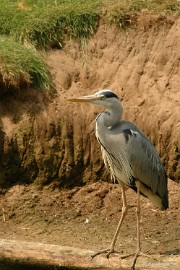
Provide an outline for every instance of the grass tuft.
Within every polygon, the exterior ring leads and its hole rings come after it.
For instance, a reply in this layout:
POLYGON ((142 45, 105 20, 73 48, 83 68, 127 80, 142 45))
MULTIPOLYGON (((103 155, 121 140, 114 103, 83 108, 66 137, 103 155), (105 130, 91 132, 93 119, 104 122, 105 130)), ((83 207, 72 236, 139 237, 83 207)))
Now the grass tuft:
POLYGON ((4 37, 0 37, 0 84, 1 88, 0 92, 1 94, 6 91, 10 89, 18 89, 23 86, 31 86, 40 88, 46 91, 50 90, 50 82, 46 68, 44 63, 42 59, 35 50, 26 47, 16 42, 4 37))

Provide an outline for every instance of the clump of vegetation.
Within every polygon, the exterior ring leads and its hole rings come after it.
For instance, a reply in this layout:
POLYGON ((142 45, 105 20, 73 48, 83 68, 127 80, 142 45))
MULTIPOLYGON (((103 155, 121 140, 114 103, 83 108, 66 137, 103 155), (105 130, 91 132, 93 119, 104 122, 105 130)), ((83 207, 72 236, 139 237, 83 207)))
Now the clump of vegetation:
POLYGON ((48 91, 50 88, 50 82, 47 70, 41 57, 37 53, 34 49, 28 48, 8 38, 2 37, 0 39, 0 90, 0 94, 10 89, 18 89, 22 86, 31 86, 38 87, 44 90, 48 91))

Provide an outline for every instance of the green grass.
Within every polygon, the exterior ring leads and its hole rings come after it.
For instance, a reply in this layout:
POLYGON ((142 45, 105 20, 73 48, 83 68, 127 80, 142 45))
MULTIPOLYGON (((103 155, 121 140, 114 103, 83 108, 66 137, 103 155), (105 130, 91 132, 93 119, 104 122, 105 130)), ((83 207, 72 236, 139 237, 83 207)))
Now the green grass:
POLYGON ((106 17, 104 12, 102 16, 102 10, 106 10, 107 20, 115 23, 122 27, 126 26, 132 17, 138 14, 141 9, 147 9, 156 13, 167 12, 174 12, 180 10, 180 3, 175 0, 118 0, 90 0, 92 1, 83 0, 25 0, 25 8, 23 9, 17 4, 21 2, 21 0, 0 0, 0 35, 9 35, 14 37, 16 41, 23 43, 26 42, 31 43, 40 49, 49 47, 55 44, 62 43, 66 36, 77 39, 88 38, 96 31, 101 16, 106 17))
POLYGON ((47 70, 41 57, 37 53, 34 49, 27 48, 24 46, 8 38, 0 37, 0 93, 5 92, 10 89, 19 89, 20 87, 24 87, 31 86, 40 88, 46 91, 50 90, 50 82, 47 70))
POLYGON ((4 36, 0 40, 0 85, 6 88, 19 88, 23 85, 40 87, 47 90, 50 86, 48 76, 42 60, 36 52, 35 48, 38 50, 56 47, 62 47, 65 40, 70 39, 81 40, 85 41, 94 34, 97 29, 101 18, 108 24, 115 24, 124 29, 125 28, 133 26, 142 9, 148 10, 152 13, 165 16, 167 14, 180 13, 180 3, 176 0, 90 0, 24 0, 0 0, 0 36, 4 36), (30 49, 34 46, 34 50, 30 49), (9 37, 10 39, 4 38, 9 37))
POLYGON ((38 0, 40 1, 27 1, 25 2, 30 9, 26 10, 18 8, 18 1, 14 1, 2 0, 0 2, 0 34, 13 36, 15 40, 22 43, 27 42, 32 44, 41 49, 46 48, 50 45, 62 42, 65 36, 76 38, 87 38, 95 32, 99 18, 98 12, 99 11, 96 3, 87 4, 86 1, 48 1, 38 0))

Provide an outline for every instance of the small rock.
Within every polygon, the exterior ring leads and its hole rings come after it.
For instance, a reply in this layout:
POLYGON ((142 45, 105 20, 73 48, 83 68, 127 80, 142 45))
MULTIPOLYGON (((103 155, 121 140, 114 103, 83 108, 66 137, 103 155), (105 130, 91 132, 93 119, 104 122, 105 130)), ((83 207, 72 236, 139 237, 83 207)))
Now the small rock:
POLYGON ((84 222, 86 224, 90 223, 89 222, 89 219, 87 217, 84 222))

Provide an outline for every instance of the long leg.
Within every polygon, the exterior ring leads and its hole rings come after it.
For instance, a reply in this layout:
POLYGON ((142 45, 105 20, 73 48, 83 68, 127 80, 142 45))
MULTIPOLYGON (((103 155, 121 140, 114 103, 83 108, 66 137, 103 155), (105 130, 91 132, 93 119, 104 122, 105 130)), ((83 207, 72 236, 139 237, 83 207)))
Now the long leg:
POLYGON ((131 269, 135 269, 135 266, 138 256, 143 256, 148 257, 152 259, 153 259, 157 260, 156 259, 149 255, 145 253, 142 253, 141 250, 140 233, 140 184, 141 186, 140 182, 138 182, 136 183, 137 189, 137 213, 136 211, 137 215, 137 249, 135 254, 133 254, 134 256, 133 263, 132 261, 131 269))
POLYGON ((127 213, 128 208, 126 198, 125 192, 125 188, 123 183, 121 183, 122 195, 122 200, 123 204, 122 209, 122 213, 116 230, 112 241, 110 247, 110 248, 103 250, 102 250, 98 252, 93 255, 92 254, 92 258, 93 258, 98 255, 104 253, 108 252, 107 253, 107 258, 109 258, 110 254, 114 252, 114 248, 119 232, 124 219, 127 213))
POLYGON ((121 227, 124 219, 127 213, 128 208, 126 199, 125 188, 123 183, 121 184, 122 196, 122 200, 123 204, 122 208, 122 212, 118 225, 113 238, 110 248, 109 252, 107 254, 107 258, 108 258, 110 254, 114 252, 114 249, 117 238, 121 227))
POLYGON ((138 184, 137 186, 137 211, 136 209, 137 217, 137 248, 136 253, 131 253, 127 255, 122 255, 121 258, 123 259, 131 256, 134 255, 134 258, 131 268, 134 269, 137 258, 140 255, 144 255, 139 251, 141 250, 140 241, 140 192, 138 184))
POLYGON ((136 262, 138 257, 141 253, 140 254, 141 249, 140 238, 140 191, 138 186, 137 189, 137 212, 136 210, 137 216, 137 250, 135 254, 131 268, 134 269, 135 267, 136 262))

